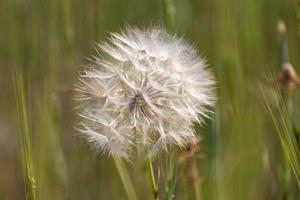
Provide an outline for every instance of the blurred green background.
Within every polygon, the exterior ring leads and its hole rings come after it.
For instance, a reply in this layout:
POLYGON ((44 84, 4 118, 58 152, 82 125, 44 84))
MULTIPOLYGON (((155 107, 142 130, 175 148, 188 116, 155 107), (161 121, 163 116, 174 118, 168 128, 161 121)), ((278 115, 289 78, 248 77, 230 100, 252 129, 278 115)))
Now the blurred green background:
MULTIPOLYGON (((13 84, 13 70, 18 69, 23 72, 28 108, 34 170, 37 186, 37 199, 127 199, 119 175, 111 158, 96 154, 78 137, 75 129, 76 117, 71 89, 77 80, 80 69, 89 61, 85 58, 95 53, 95 43, 102 41, 112 32, 118 32, 127 25, 142 27, 157 25, 164 27, 168 25, 170 32, 182 36, 193 43, 198 48, 200 53, 208 62, 217 79, 218 102, 216 106, 214 120, 210 120, 201 128, 196 129, 202 136, 202 153, 206 156, 198 161, 199 171, 202 178, 202 199, 244 200, 249 199, 280 199, 284 189, 280 186, 280 170, 277 166, 280 161, 280 145, 269 118, 263 106, 257 83, 265 73, 275 71, 279 68, 276 35, 276 25, 278 20, 285 20, 287 28, 289 43, 290 60, 298 73, 300 61, 300 38, 298 32, 299 13, 296 0, 176 0, 165 1, 175 3, 170 11, 175 15, 174 29, 166 16, 164 1, 160 0, 0 0, 0 7, 0 199, 24 199, 24 185, 21 158, 20 136, 18 126, 13 84)), ((137 192, 140 199, 151 199, 150 185, 141 160, 127 165, 137 192)), ((193 190, 184 178, 179 178, 176 190, 176 199, 194 199, 190 194, 193 190)))

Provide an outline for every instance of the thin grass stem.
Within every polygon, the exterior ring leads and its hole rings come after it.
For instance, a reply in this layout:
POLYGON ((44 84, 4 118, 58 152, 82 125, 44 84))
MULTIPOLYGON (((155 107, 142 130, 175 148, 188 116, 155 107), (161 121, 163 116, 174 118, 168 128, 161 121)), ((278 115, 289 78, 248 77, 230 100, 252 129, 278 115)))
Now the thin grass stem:
POLYGON ((13 76, 16 103, 16 107, 19 125, 21 142, 22 156, 22 161, 24 177, 25 191, 26 200, 36 200, 36 187, 37 189, 36 180, 34 174, 32 154, 31 136, 28 116, 27 105, 25 94, 24 82, 22 73, 16 69, 13 76))
POLYGON ((151 183, 152 190, 153 194, 155 200, 158 200, 159 199, 158 194, 158 186, 156 182, 154 173, 152 161, 150 157, 147 160, 147 169, 148 173, 151 183))
POLYGON ((137 200, 137 196, 131 180, 129 174, 123 161, 118 158, 116 158, 114 157, 113 159, 116 166, 117 170, 119 174, 123 185, 126 192, 127 196, 129 200, 137 200))

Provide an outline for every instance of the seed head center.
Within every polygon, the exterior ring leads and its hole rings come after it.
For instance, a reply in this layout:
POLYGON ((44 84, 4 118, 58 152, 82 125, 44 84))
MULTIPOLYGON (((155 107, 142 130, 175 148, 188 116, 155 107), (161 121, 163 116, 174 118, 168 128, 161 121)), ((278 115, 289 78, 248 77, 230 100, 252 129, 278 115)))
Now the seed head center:
POLYGON ((146 103, 142 93, 140 92, 138 93, 134 96, 134 100, 136 104, 136 105, 141 106, 145 105, 146 103))

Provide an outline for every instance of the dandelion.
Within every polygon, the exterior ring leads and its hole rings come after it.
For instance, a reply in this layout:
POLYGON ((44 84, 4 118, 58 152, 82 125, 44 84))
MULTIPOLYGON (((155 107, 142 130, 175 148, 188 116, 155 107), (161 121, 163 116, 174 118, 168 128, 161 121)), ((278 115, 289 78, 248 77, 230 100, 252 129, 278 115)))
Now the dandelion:
POLYGON ((96 49, 99 54, 91 59, 91 63, 87 66, 80 76, 80 82, 77 86, 78 93, 77 98, 81 107, 80 114, 83 119, 81 131, 86 139, 99 151, 128 159, 137 144, 141 144, 147 148, 150 156, 155 154, 161 150, 166 149, 170 143, 182 147, 188 144, 195 136, 193 128, 193 122, 202 122, 209 112, 208 108, 214 104, 214 80, 207 68, 204 60, 198 57, 197 52, 190 44, 179 38, 170 35, 164 30, 157 28, 144 30, 129 28, 121 34, 112 33, 109 42, 99 44, 96 49))

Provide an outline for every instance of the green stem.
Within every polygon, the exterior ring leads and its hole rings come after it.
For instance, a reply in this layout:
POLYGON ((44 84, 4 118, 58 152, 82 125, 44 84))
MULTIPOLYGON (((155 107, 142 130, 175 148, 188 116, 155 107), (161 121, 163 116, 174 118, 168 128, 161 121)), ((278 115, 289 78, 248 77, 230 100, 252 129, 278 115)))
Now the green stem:
POLYGON ((163 0, 164 17, 165 24, 166 26, 169 31, 176 32, 175 17, 176 12, 173 0, 163 0))
POLYGON ((177 177, 175 176, 176 172, 176 162, 174 156, 174 149, 172 148, 171 147, 169 156, 167 157, 166 170, 167 173, 165 174, 167 175, 166 180, 166 189, 165 187, 166 198, 167 200, 171 200, 174 199, 175 196, 174 193, 176 185, 176 179, 177 177))
MULTIPOLYGON (((292 178, 292 166, 290 162, 289 161, 289 154, 285 152, 284 153, 284 172, 285 176, 284 178, 286 190, 283 198, 286 199, 292 199, 297 193, 298 190, 296 185, 297 185, 296 181, 292 178)), ((279 21, 277 27, 278 36, 279 58, 280 58, 279 63, 279 67, 282 67, 282 65, 289 62, 288 40, 286 29, 285 25, 283 21, 279 21)), ((293 117, 295 110, 293 106, 293 91, 288 89, 283 88, 281 92, 282 94, 283 101, 283 105, 281 105, 283 109, 286 109, 286 115, 285 117, 289 123, 290 119, 293 123, 293 117)), ((297 137, 296 133, 293 130, 295 126, 294 124, 291 124, 292 129, 291 130, 290 134, 294 134, 289 137, 289 138, 293 137, 297 137)), ((286 81, 290 81, 292 80, 288 80, 286 81)), ((300 147, 295 147, 298 148, 300 147)))
POLYGON ((16 68, 13 78, 14 80, 14 84, 16 103, 16 107, 17 113, 20 132, 21 143, 22 153, 22 161, 24 177, 25 186, 25 190, 26 200, 36 200, 36 187, 37 189, 36 180, 34 174, 34 167, 33 160, 32 147, 31 140, 32 142, 30 127, 26 97, 25 90, 23 75, 21 71, 16 68))
POLYGON ((201 200, 201 193, 200 188, 201 186, 197 183, 199 182, 194 182, 193 185, 195 193, 195 199, 197 200, 201 200))
POLYGON ((156 182, 154 172, 151 158, 149 157, 147 161, 147 165, 148 173, 150 178, 152 189, 153 195, 155 200, 158 200, 159 199, 158 194, 158 186, 156 182))
POLYGON ((114 157, 114 161, 118 172, 120 176, 122 183, 124 187, 129 200, 137 200, 137 196, 135 191, 131 180, 129 174, 123 161, 119 159, 114 157))
POLYGON ((277 25, 278 43, 278 48, 279 56, 278 54, 279 60, 279 67, 283 66, 281 65, 289 62, 289 55, 288 44, 288 40, 285 23, 283 21, 279 21, 277 25))

